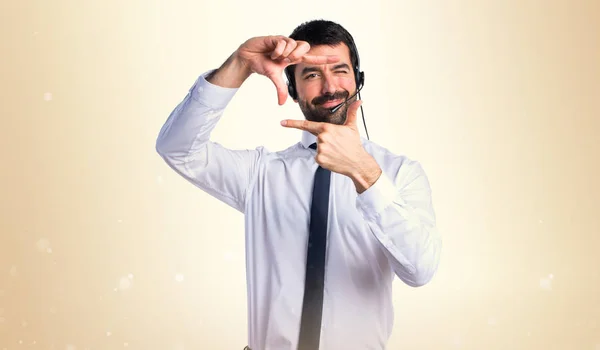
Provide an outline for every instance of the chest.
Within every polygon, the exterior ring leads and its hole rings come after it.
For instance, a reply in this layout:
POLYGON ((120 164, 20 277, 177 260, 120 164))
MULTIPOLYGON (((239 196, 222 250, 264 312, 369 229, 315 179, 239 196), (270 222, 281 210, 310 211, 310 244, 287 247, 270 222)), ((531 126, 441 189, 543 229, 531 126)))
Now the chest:
MULTIPOLYGON (((314 163, 314 159, 306 159, 301 158, 291 161, 273 161, 262 168, 253 189, 254 206, 257 210, 256 214, 260 215, 273 224, 305 230, 309 226, 315 176, 318 165, 314 163)), ((331 171, 329 189, 328 214, 328 220, 330 227, 339 230, 361 230, 364 224, 356 207, 357 192, 353 182, 349 177, 331 171)))
MULTIPOLYGON (((269 252, 262 257, 269 260, 268 267, 303 273, 310 226, 314 179, 317 166, 309 160, 299 160, 292 162, 275 162, 264 168, 256 180, 248 213, 249 227, 252 231, 251 238, 253 249, 269 252)), ((344 175, 331 172, 327 224, 327 263, 331 276, 372 275, 374 271, 381 271, 386 265, 379 245, 366 222, 357 208, 357 193, 354 184, 350 178, 344 175)))

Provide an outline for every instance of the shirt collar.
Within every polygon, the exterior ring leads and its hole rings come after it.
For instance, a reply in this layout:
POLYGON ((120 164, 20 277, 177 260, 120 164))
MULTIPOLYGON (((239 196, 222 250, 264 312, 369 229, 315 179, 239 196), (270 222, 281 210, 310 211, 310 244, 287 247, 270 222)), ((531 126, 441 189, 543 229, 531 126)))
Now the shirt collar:
POLYGON ((316 136, 309 132, 304 130, 302 130, 302 141, 301 139, 302 144, 305 148, 309 148, 309 147, 311 144, 316 142, 317 140, 316 136))

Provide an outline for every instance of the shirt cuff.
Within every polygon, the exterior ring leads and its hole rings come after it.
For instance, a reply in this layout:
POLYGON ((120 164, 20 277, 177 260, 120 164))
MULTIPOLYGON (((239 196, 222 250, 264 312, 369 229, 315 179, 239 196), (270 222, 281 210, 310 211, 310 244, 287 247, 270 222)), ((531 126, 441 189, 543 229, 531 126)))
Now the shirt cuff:
POLYGON ((193 99, 214 110, 224 109, 229 103, 240 88, 228 88, 219 86, 211 83, 206 80, 206 77, 216 69, 212 69, 200 75, 190 90, 191 95, 193 99))
POLYGON ((377 181, 365 191, 357 196, 357 200, 356 202, 357 208, 366 220, 374 220, 390 205, 396 201, 396 188, 393 182, 392 182, 383 171, 377 181))

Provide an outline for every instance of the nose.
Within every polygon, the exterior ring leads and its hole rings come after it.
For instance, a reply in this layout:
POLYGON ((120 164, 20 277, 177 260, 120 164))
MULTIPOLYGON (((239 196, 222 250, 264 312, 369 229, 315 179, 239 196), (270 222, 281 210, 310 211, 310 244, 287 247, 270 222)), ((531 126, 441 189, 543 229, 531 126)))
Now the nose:
POLYGON ((337 90, 337 83, 335 77, 328 73, 323 74, 322 87, 322 91, 320 92, 324 95, 326 94, 333 95, 337 90))

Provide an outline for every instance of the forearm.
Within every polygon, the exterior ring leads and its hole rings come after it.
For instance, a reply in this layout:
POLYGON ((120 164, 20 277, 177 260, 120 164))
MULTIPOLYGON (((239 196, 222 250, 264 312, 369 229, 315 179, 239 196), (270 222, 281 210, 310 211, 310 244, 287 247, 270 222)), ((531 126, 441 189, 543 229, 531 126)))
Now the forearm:
POLYGON ((216 70, 207 76, 206 80, 212 84, 222 87, 229 88, 239 88, 252 73, 248 66, 239 58, 236 51, 216 70))
POLYGON ((441 247, 441 241, 432 216, 421 209, 400 201, 396 201, 381 212, 379 216, 371 218, 368 225, 373 233, 382 244, 385 252, 396 275, 407 284, 414 287, 422 286, 428 283, 433 277, 438 267, 441 247))
POLYGON ((349 176, 352 180, 355 186, 357 193, 360 194, 368 189, 378 180, 382 173, 382 169, 380 168, 378 164, 372 156, 365 152, 367 154, 358 163, 355 167, 353 173, 349 176))
POLYGON ((413 171, 413 175, 403 173, 402 177, 412 177, 406 184, 402 183, 394 184, 383 172, 378 181, 357 198, 357 207, 365 220, 372 233, 381 243, 393 269, 397 276, 407 284, 416 287, 428 283, 435 273, 438 267, 441 247, 441 238, 437 229, 427 179, 421 171, 420 167, 416 167, 417 171, 413 171))
POLYGON ((238 89, 249 76, 251 72, 239 58, 236 51, 217 69, 198 79, 187 95, 173 111, 160 132, 157 142, 158 153, 191 151, 193 147, 197 147, 208 141, 210 133, 219 119, 224 109, 238 89))
MULTIPOLYGON (((204 143, 208 142, 212 131, 221 117, 226 107, 237 91, 237 88, 225 87, 210 83, 207 79, 212 74, 213 80, 224 76, 230 68, 225 68, 221 73, 213 74, 218 70, 214 70, 209 74, 205 73, 197 79, 184 98, 173 110, 160 130, 156 143, 156 151, 166 158, 182 160, 200 148, 204 143)), ((223 65, 223 67, 229 67, 232 63, 223 65)))

